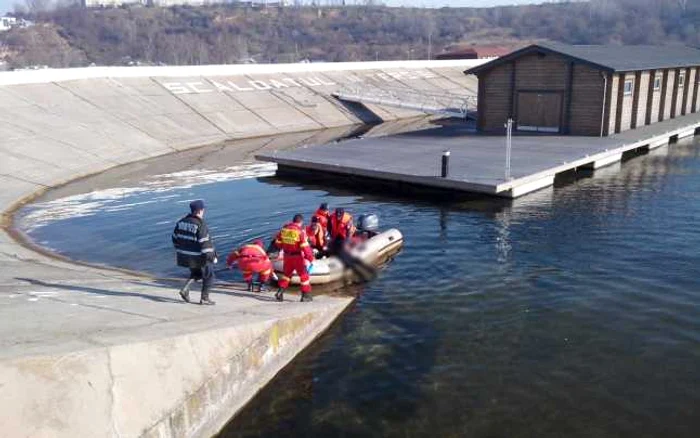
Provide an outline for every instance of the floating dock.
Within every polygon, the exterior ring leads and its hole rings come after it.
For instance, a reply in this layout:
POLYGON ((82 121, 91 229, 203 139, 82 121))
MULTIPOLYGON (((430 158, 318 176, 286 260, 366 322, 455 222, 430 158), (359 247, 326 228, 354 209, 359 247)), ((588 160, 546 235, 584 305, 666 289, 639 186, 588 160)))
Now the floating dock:
POLYGON ((621 161, 624 153, 655 149, 677 139, 695 135, 700 127, 700 114, 691 114, 607 137, 541 136, 513 136, 509 178, 507 168, 505 136, 480 135, 451 128, 438 128, 381 138, 357 139, 324 145, 307 147, 290 151, 279 151, 258 155, 259 160, 277 163, 281 170, 302 171, 306 173, 332 174, 366 178, 386 183, 397 183, 444 191, 476 193, 513 198, 553 185, 557 175, 581 168, 594 170, 621 161), (442 156, 445 151, 450 151, 448 176, 442 177, 442 156))

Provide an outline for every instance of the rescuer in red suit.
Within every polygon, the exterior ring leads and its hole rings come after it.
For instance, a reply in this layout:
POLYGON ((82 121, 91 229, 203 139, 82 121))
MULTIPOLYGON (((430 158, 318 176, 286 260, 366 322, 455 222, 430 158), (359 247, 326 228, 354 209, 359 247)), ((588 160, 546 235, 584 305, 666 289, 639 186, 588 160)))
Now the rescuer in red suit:
POLYGON ((314 217, 317 217, 319 223, 323 229, 325 234, 328 230, 329 222, 331 219, 331 215, 327 203, 322 203, 319 207, 314 214, 314 217))
POLYGON ((351 240, 355 233, 355 229, 352 216, 341 208, 337 208, 331 217, 330 222, 330 235, 331 249, 334 254, 340 253, 344 248, 346 244, 351 240))
POLYGON ((317 253, 322 255, 326 252, 327 248, 326 230, 324 228, 321 224, 318 216, 313 216, 311 220, 311 224, 306 228, 307 238, 308 236, 309 243, 313 250, 317 251, 317 253))
POLYGON ((253 275, 258 273, 258 281, 259 283, 258 292, 262 292, 266 288, 265 285, 269 280, 272 272, 272 264, 264 248, 263 241, 258 239, 251 244, 246 244, 237 250, 232 251, 227 258, 226 263, 231 270, 236 261, 242 272, 244 281, 248 284, 248 290, 253 292, 253 275))
POLYGON ((314 259, 313 253, 307 239, 307 236, 303 226, 303 216, 300 214, 296 214, 292 222, 285 225, 278 234, 275 240, 275 244, 280 250, 284 251, 283 272, 278 281, 279 289, 275 296, 278 301, 283 301, 283 291, 289 287, 290 280, 295 271, 300 276, 301 301, 312 301, 310 278, 307 268, 307 263, 311 264, 314 259))

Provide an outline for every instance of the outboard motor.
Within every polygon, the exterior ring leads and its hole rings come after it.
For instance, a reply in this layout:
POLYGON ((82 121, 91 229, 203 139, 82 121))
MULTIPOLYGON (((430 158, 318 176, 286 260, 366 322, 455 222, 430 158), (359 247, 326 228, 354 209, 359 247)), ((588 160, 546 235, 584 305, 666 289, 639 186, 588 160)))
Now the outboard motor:
POLYGON ((379 233, 379 217, 375 214, 364 214, 360 215, 357 221, 357 229, 362 232, 367 234, 369 238, 379 233))

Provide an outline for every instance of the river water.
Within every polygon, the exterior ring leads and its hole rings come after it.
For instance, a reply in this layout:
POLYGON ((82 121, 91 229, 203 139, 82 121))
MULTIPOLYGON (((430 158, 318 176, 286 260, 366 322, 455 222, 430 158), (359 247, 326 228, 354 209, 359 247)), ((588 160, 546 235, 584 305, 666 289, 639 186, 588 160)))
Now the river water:
POLYGON ((384 226, 401 228, 407 242, 404 251, 370 284, 346 292, 358 295, 358 300, 330 331, 291 364, 221 432, 224 437, 274 436, 431 437, 694 437, 700 435, 700 281, 698 264, 700 201, 700 142, 685 141, 582 178, 508 202, 485 199, 452 203, 418 201, 284 181, 273 178, 274 167, 258 163, 189 170, 127 178, 91 194, 53 195, 20 211, 18 223, 34 241, 76 259, 151 272, 158 275, 182 275, 173 266, 169 237, 174 221, 186 210, 189 199, 204 198, 209 206, 207 215, 222 254, 246 239, 269 235, 297 210, 310 214, 321 201, 356 213, 377 212, 384 226))

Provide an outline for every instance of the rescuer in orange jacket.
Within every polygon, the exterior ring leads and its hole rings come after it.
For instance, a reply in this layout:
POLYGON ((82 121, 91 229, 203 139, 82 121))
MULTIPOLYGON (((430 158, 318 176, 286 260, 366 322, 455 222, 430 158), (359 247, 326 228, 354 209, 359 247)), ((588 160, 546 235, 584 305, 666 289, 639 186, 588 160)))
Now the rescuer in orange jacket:
POLYGON ((284 251, 283 272, 278 281, 279 289, 275 296, 278 301, 283 301, 283 291, 289 287, 290 280, 295 271, 300 276, 301 301, 312 301, 310 278, 307 268, 307 261, 310 265, 314 259, 313 253, 307 239, 307 236, 303 226, 303 215, 297 214, 293 217, 293 222, 286 224, 280 231, 275 240, 275 244, 280 250, 284 251))
POLYGON ((331 218, 331 215, 327 203, 322 203, 319 207, 314 214, 314 217, 318 217, 318 221, 323 228, 324 229, 324 233, 327 232, 331 218))
POLYGON ((232 251, 227 258, 226 263, 231 270, 236 261, 242 272, 244 281, 248 284, 248 290, 253 292, 253 275, 257 273, 259 283, 258 292, 262 292, 272 273, 272 264, 264 248, 263 241, 258 239, 251 244, 246 244, 237 250, 232 251))
POLYGON ((348 241, 353 237, 355 230, 352 217, 349 213, 345 212, 343 208, 337 208, 331 217, 330 224, 330 238, 332 250, 336 254, 340 252, 348 241))
POLYGON ((318 216, 313 216, 311 220, 311 224, 306 228, 306 232, 308 237, 309 243, 313 250, 315 250, 322 255, 327 249, 326 235, 326 231, 321 224, 318 216))

